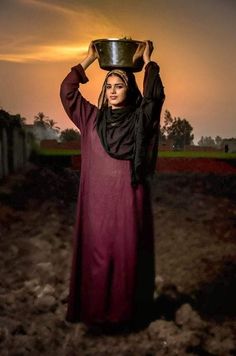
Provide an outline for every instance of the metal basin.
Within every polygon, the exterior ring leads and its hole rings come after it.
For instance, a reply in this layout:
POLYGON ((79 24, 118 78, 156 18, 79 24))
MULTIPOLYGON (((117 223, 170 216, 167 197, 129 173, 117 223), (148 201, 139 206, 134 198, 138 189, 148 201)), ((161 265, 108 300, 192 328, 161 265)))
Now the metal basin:
POLYGON ((97 51, 99 64, 101 69, 107 70, 111 70, 117 68, 134 72, 137 72, 142 70, 144 63, 142 56, 145 48, 145 42, 133 40, 125 39, 98 39, 93 42, 97 51))

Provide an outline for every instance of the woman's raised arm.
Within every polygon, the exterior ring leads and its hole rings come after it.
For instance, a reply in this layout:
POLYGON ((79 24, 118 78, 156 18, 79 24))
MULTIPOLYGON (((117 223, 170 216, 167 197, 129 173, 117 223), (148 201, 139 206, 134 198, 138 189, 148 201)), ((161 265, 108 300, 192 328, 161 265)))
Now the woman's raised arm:
POLYGON ((97 107, 86 100, 81 94, 78 89, 79 89, 80 84, 85 84, 88 80, 85 71, 91 63, 93 63, 97 57, 95 51, 93 44, 91 43, 89 47, 88 53, 85 59, 79 64, 71 68, 71 72, 66 76, 61 85, 60 90, 60 95, 63 106, 67 114, 76 126, 80 129, 81 134, 87 122, 97 109, 97 107))
POLYGON ((146 41, 146 47, 143 54, 143 59, 145 64, 145 68, 143 86, 143 100, 141 106, 142 109, 151 122, 157 121, 160 117, 161 110, 165 97, 164 91, 164 87, 161 80, 159 72, 160 70, 159 65, 155 62, 151 60, 151 55, 154 49, 153 45, 151 41, 146 41))
POLYGON ((146 66, 151 60, 151 56, 154 48, 153 46, 153 42, 148 40, 146 40, 145 43, 146 44, 143 54, 144 65, 146 68, 146 66))

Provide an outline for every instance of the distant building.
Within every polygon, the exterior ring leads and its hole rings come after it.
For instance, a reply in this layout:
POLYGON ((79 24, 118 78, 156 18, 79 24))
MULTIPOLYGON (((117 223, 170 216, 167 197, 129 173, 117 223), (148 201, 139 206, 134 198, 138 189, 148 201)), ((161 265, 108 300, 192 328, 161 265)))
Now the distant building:
POLYGON ((79 140, 75 140, 66 142, 59 142, 56 140, 42 140, 40 143, 40 147, 43 148, 50 149, 54 149, 73 150, 79 150, 81 149, 81 145, 80 138, 79 140))
POLYGON ((227 139, 223 139, 222 142, 222 149, 226 152, 232 153, 236 153, 236 138, 231 138, 227 139))

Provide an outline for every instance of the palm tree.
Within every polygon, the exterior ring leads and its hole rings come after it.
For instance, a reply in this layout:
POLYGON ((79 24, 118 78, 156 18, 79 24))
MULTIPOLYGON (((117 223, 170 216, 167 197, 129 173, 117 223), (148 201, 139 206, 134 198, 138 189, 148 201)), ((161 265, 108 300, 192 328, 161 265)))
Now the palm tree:
POLYGON ((44 127, 44 128, 48 127, 47 118, 48 118, 43 112, 39 112, 36 116, 35 114, 34 120, 34 124, 38 126, 44 127))
POLYGON ((58 123, 56 122, 52 119, 47 119, 46 121, 49 127, 50 128, 58 132, 60 131, 60 127, 56 126, 54 126, 58 123))

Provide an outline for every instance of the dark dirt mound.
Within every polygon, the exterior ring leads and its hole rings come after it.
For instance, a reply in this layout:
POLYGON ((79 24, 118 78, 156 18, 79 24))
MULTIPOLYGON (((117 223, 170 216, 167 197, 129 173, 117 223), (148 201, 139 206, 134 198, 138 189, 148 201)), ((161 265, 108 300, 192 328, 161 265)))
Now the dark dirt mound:
POLYGON ((235 175, 195 174, 158 174, 152 185, 153 207, 156 230, 156 304, 153 313, 153 322, 143 330, 115 335, 93 335, 80 323, 73 325, 64 321, 68 291, 71 254, 71 246, 79 180, 79 173, 68 169, 51 169, 31 165, 26 172, 10 177, 0 184, 0 266, 1 270, 0 289, 0 355, 80 355, 180 355, 212 355, 227 356, 235 354, 236 346, 235 299, 236 245, 235 241, 236 227, 235 175))

